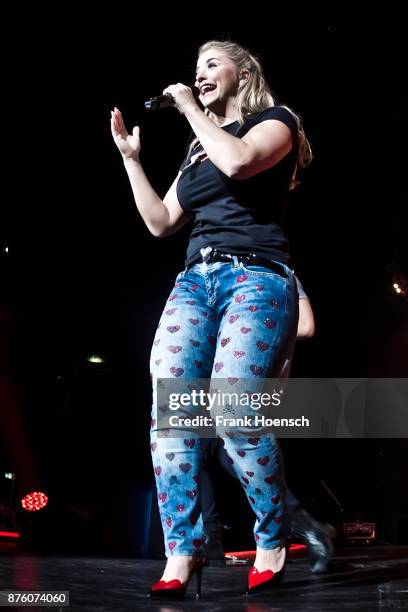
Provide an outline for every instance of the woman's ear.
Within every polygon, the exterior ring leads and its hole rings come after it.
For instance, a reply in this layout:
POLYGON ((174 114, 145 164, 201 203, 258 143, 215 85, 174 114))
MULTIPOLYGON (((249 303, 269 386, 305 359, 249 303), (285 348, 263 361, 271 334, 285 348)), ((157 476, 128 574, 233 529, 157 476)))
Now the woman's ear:
POLYGON ((250 73, 248 70, 244 69, 240 71, 239 76, 240 85, 245 85, 248 81, 250 77, 250 73))

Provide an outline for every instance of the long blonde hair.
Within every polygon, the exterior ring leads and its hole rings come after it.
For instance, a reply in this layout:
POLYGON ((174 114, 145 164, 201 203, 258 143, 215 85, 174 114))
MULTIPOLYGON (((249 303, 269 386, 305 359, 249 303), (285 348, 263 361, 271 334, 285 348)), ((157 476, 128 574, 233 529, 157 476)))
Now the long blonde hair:
MULTIPOLYGON (((236 99, 236 107, 239 125, 243 125, 246 116, 267 109, 277 104, 266 81, 263 73, 263 69, 257 57, 251 54, 249 50, 231 41, 222 41, 212 40, 201 45, 198 51, 198 56, 210 49, 216 49, 221 51, 236 65, 238 70, 247 70, 249 74, 248 80, 239 88, 236 99)), ((313 156, 310 144, 305 134, 300 116, 288 107, 284 106, 295 118, 298 129, 298 152, 296 165, 290 187, 291 191, 300 183, 296 178, 298 169, 306 167, 312 160, 313 156)), ((199 141, 196 137, 190 144, 188 154, 190 154, 199 141)), ((209 109, 204 110, 211 120, 213 115, 209 109)))

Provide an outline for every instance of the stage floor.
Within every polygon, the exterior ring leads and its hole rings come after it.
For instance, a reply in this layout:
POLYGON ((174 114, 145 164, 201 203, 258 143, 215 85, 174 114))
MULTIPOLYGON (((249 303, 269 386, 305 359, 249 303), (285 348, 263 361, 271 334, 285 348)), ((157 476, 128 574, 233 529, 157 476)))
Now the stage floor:
POLYGON ((337 550, 329 573, 318 576, 310 574, 307 558, 295 558, 287 566, 285 581, 271 592, 244 597, 243 593, 248 566, 206 567, 203 576, 203 595, 200 601, 194 601, 194 585, 190 585, 184 602, 167 602, 148 599, 146 594, 151 583, 160 577, 164 562, 159 560, 111 558, 95 558, 80 556, 38 556, 14 552, 0 545, 0 589, 62 591, 70 591, 70 608, 55 608, 23 607, 17 609, 28 610, 53 609, 83 611, 88 610, 106 611, 139 610, 168 612, 181 610, 213 612, 222 611, 270 612, 288 610, 305 612, 309 610, 314 612, 357 611, 363 612, 396 609, 408 609, 408 547, 381 546, 360 548, 346 548, 337 550))

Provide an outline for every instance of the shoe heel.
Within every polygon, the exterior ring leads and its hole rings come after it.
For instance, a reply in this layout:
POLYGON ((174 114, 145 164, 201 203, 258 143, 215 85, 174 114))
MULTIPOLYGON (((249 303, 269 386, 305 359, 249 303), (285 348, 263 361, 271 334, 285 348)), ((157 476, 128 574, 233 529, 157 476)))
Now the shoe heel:
POLYGON ((152 597, 164 599, 184 599, 188 585, 194 574, 196 575, 196 590, 195 599, 200 599, 201 595, 202 573, 205 560, 204 558, 202 559, 197 559, 193 567, 187 580, 183 583, 177 579, 170 581, 159 581, 153 584, 150 590, 149 597, 152 597), (177 583, 174 585, 168 586, 172 583, 177 583))
POLYGON ((196 590, 195 599, 197 600, 201 598, 202 590, 202 575, 203 567, 202 565, 196 569, 196 590))

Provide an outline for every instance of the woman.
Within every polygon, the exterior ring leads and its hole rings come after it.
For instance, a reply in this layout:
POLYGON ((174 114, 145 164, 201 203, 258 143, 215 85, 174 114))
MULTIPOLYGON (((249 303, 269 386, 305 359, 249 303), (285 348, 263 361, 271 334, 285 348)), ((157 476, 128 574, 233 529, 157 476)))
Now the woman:
MULTIPOLYGON (((189 123, 196 137, 177 177, 162 201, 148 181, 139 160, 140 143, 138 126, 128 135, 119 109, 112 110, 111 127, 114 140, 123 157, 138 210, 152 234, 161 237, 175 232, 192 217, 194 221, 187 253, 185 270, 177 277, 175 287, 165 307, 153 345, 151 367, 154 391, 159 378, 189 379, 222 377, 232 385, 240 379, 254 379, 258 385, 262 378, 277 376, 295 340, 298 316, 298 296, 286 238, 279 224, 290 190, 296 183, 296 169, 307 164, 311 158, 310 149, 297 116, 286 108, 275 105, 258 60, 245 49, 232 42, 209 41, 199 49, 195 84, 204 110, 200 108, 190 88, 180 83, 166 88, 163 93, 173 96, 174 105, 189 123)), ((160 437, 156 401, 152 413, 151 448, 166 549, 167 563, 161 580, 152 586, 151 594, 162 597, 183 596, 192 573, 202 576, 200 557, 205 539, 199 499, 200 440, 189 431, 184 438, 160 437)), ((271 585, 282 577, 285 560, 284 538, 286 534, 284 484, 279 448, 273 436, 252 437, 228 435, 219 431, 228 454, 256 516, 254 531, 257 547, 256 560, 248 578, 248 592, 271 585)))

